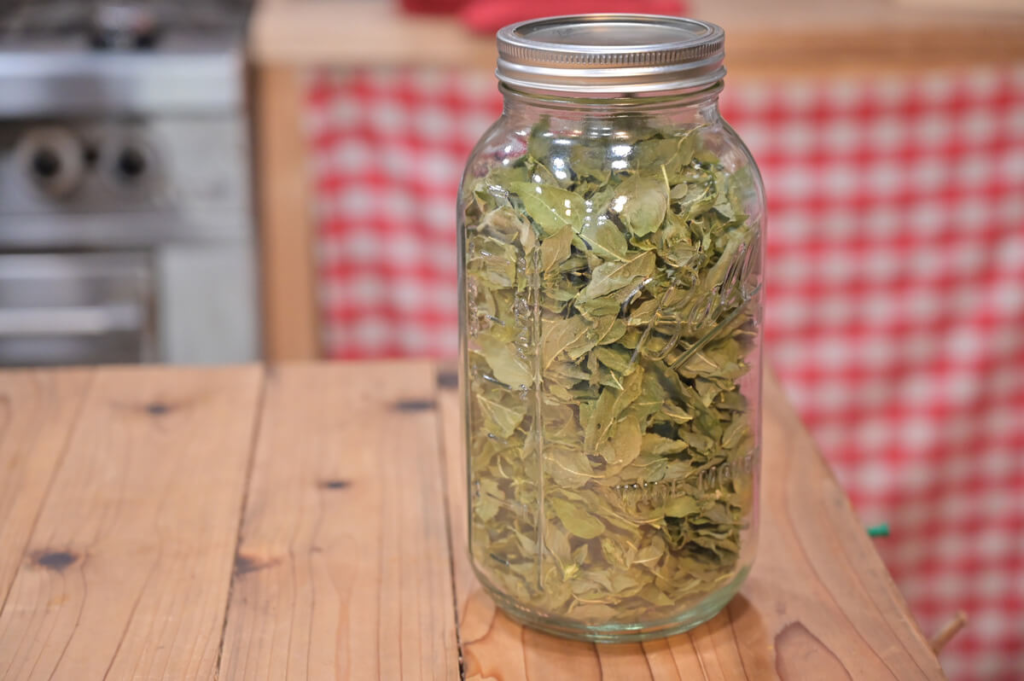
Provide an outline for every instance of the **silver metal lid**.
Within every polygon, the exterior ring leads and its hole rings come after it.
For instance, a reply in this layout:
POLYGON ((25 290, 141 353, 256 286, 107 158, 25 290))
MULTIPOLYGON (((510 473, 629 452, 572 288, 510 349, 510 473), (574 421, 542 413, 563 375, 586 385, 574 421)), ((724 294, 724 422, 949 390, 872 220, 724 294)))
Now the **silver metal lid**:
POLYGON ((715 24, 679 17, 633 14, 590 14, 546 18, 521 22, 504 27, 497 33, 498 57, 497 77, 502 83, 519 90, 581 94, 594 97, 694 91, 708 87, 724 77, 724 30, 715 24))

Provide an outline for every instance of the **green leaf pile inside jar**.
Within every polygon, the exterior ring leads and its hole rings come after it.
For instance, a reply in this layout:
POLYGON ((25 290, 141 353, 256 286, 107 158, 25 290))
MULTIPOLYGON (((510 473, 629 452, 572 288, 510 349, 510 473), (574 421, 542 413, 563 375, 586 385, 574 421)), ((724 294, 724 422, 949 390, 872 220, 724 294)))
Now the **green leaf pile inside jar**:
POLYGON ((584 133, 567 140, 552 133, 546 120, 533 127, 525 154, 496 166, 484 177, 468 177, 463 188, 467 354, 467 420, 471 474, 471 543, 474 560, 484 579, 519 603, 543 613, 595 624, 666 619, 738 576, 742 530, 749 524, 754 500, 752 473, 757 444, 740 382, 750 369, 756 342, 757 259, 760 229, 745 216, 740 198, 751 192, 749 171, 730 174, 701 140, 701 128, 659 130, 639 116, 616 122, 617 130, 629 130, 628 139, 584 133))

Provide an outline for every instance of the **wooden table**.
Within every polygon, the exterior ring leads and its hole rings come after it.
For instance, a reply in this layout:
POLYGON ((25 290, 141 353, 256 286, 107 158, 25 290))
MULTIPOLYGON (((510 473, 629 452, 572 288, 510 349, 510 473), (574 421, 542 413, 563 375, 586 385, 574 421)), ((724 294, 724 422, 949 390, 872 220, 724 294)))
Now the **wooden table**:
POLYGON ((118 368, 0 372, 0 679, 460 679, 870 679, 940 679, 943 673, 844 496, 773 380, 767 381, 762 529, 758 562, 741 593, 719 617, 687 634, 643 644, 598 646, 555 639, 515 625, 498 612, 473 579, 465 552, 463 473, 454 379, 427 362, 215 368, 118 368))

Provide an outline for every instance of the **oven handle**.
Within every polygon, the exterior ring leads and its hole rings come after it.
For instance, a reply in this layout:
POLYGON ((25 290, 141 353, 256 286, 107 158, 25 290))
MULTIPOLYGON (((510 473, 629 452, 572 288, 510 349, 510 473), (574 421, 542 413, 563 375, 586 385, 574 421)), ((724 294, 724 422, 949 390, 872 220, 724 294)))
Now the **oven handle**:
POLYGON ((0 337, 49 336, 99 336, 120 332, 138 332, 144 330, 145 316, 139 305, 127 304, 110 304, 92 306, 26 308, 0 308, 0 337))

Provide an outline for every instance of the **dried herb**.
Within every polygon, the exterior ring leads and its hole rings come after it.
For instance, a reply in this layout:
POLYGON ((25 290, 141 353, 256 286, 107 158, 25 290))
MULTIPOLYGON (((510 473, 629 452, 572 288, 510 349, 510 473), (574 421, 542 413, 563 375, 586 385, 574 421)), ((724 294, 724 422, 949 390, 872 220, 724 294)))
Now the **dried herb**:
POLYGON ((594 624, 667 619, 737 575, 742 538, 753 506, 752 474, 757 444, 746 398, 739 389, 756 342, 759 230, 745 214, 741 200, 752 192, 752 178, 743 172, 731 174, 701 142, 700 129, 659 131, 637 118, 629 140, 595 134, 559 139, 545 120, 531 132, 527 154, 494 167, 486 177, 466 177, 462 195, 467 339, 467 406, 472 498, 471 531, 473 556, 486 581, 526 607, 594 624))

